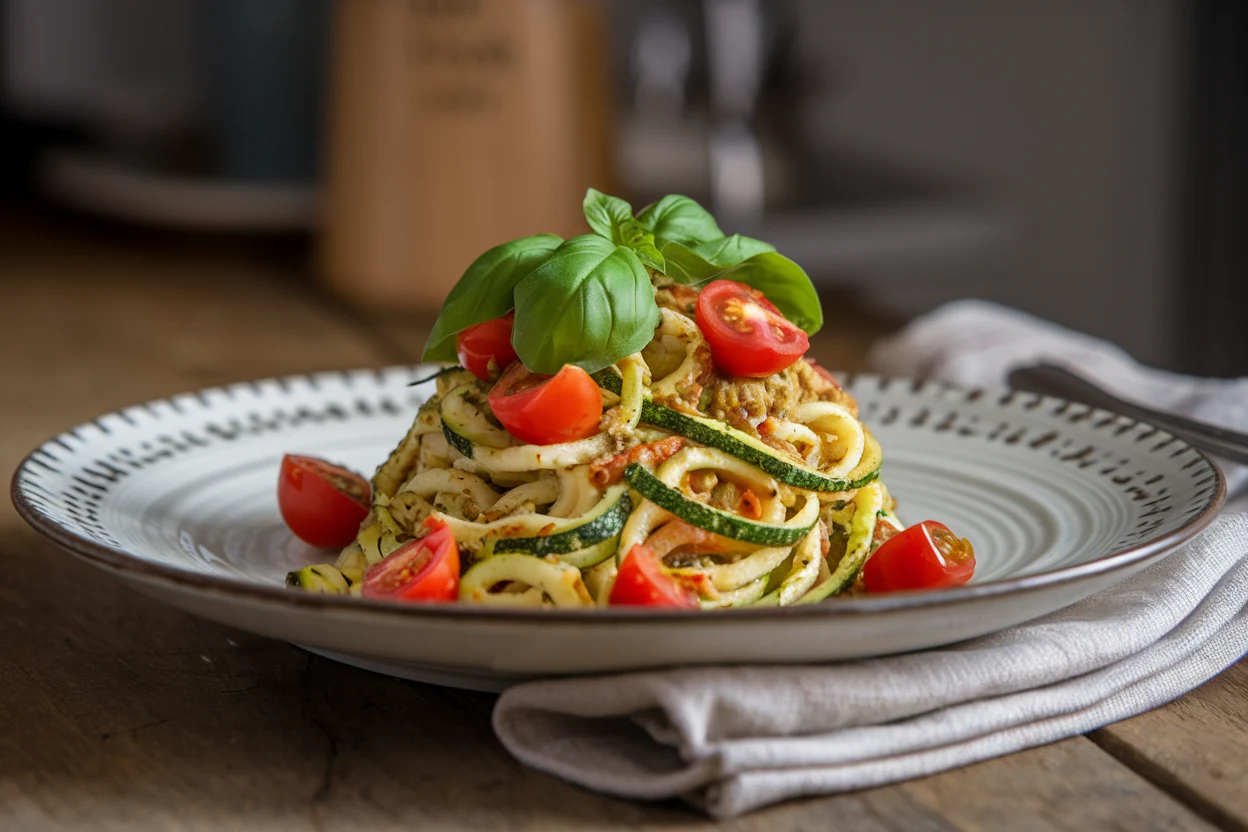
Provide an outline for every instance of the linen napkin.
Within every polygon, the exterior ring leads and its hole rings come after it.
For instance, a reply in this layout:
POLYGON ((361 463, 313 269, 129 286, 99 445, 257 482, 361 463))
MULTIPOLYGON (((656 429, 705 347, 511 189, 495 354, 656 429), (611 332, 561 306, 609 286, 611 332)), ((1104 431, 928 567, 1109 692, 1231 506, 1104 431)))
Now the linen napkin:
MULTIPOLYGON (((1123 583, 1044 618, 950 647, 899 656, 827 665, 691 668, 533 682, 506 690, 495 707, 494 727, 503 744, 522 762, 591 789, 638 799, 681 797, 723 819, 787 798, 865 788, 922 776, 1071 736, 1158 706, 1198 686, 1244 655, 1248 643, 1248 515, 1224 515, 1192 543, 1123 583)), ((882 371, 975 383, 1001 383, 1011 367, 1037 360, 1066 360, 1115 391, 1236 428, 1248 424, 1248 386, 1243 382, 1208 382, 1143 369, 1113 347, 1003 308, 963 301, 922 318, 874 352, 882 371)))

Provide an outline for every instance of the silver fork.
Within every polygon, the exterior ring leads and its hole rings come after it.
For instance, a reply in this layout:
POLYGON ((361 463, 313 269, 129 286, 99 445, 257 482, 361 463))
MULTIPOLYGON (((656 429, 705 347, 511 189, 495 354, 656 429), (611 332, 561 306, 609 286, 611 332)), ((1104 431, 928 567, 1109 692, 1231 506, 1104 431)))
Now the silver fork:
POLYGON ((1008 381, 1011 387, 1018 390, 1053 396, 1093 406, 1156 425, 1183 439, 1195 447, 1228 460, 1248 464, 1248 434, 1217 426, 1158 410, 1118 397, 1066 368, 1048 362, 1014 369, 1010 374, 1008 381))

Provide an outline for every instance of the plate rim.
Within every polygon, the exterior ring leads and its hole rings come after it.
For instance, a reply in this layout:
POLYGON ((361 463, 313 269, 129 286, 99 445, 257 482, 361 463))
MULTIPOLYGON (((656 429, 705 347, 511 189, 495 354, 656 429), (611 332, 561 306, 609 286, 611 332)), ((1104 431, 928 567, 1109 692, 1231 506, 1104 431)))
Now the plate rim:
MULTIPOLYGON (((832 603, 712 610, 653 610, 623 607, 568 610, 552 609, 514 609, 462 604, 399 604, 356 597, 295 592, 284 586, 268 586, 223 575, 206 574, 145 560, 119 547, 111 546, 73 532, 38 511, 25 493, 21 479, 43 448, 90 425, 133 408, 148 409, 184 396, 201 397, 243 389, 257 390, 266 384, 276 384, 284 395, 290 391, 290 381, 371 375, 380 380, 395 372, 417 372, 428 364, 407 364, 276 376, 178 393, 110 411, 55 434, 25 455, 10 479, 10 498, 20 517, 37 532, 79 558, 99 568, 147 582, 227 596, 243 601, 276 603, 299 609, 325 609, 332 612, 366 615, 378 614, 445 621, 495 623, 569 622, 606 625, 686 620, 735 622, 863 616, 919 608, 949 606, 1075 583, 1124 568, 1186 543, 1211 524, 1226 501, 1226 479, 1220 467, 1207 453, 1178 437, 1174 438, 1202 458, 1216 477, 1216 488, 1203 509, 1175 530, 1084 563, 1028 575, 942 589, 845 598, 832 603)), ((884 382, 910 384, 915 393, 928 384, 967 394, 1017 393, 1002 385, 977 386, 945 381, 869 373, 840 373, 849 380, 874 379, 884 382)), ((1090 414, 1116 415, 1172 435, 1155 424, 1100 408, 1090 408, 1090 414)), ((1058 397, 1039 396, 1036 402, 1078 404, 1058 397)))

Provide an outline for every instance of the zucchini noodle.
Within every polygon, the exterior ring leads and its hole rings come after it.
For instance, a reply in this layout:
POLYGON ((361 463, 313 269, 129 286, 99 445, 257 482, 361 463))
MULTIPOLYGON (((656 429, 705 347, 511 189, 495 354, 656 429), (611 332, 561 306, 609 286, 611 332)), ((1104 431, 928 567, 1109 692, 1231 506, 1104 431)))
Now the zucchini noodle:
POLYGON ((717 598, 700 600, 700 604, 703 609, 711 609, 751 605, 760 600, 765 594, 769 579, 765 576, 736 589, 720 593, 717 598))
POLYGON ((460 599, 467 602, 512 606, 541 605, 543 596, 555 607, 592 606, 594 602, 585 587, 580 570, 573 566, 524 555, 498 555, 477 563, 462 576, 460 588, 460 599), (519 591, 495 591, 496 586, 503 582, 519 586, 519 591))
POLYGON ((589 465, 579 465, 557 472, 559 496, 548 512, 554 516, 563 518, 577 516, 587 511, 597 500, 600 495, 589 479, 589 465))
POLYGON ((694 320, 668 309, 660 309, 661 319, 655 338, 661 348, 667 349, 668 342, 678 345, 685 355, 676 369, 654 382, 650 391, 653 397, 663 399, 679 399, 681 393, 707 371, 702 358, 708 353, 704 336, 694 320))
POLYGON ((501 517, 509 515, 528 504, 531 512, 538 506, 552 504, 559 498, 559 484, 553 477, 543 477, 536 480, 514 487, 499 498, 486 514, 501 517))
POLYGON ((614 437, 625 439, 637 428, 641 418, 643 402, 649 378, 649 369, 639 352, 626 357, 617 362, 616 367, 622 377, 620 383, 621 387, 616 406, 610 409, 603 421, 603 430, 614 437))
POLYGON ((607 454, 612 447, 611 439, 603 433, 582 440, 545 446, 528 444, 500 449, 484 447, 474 447, 472 461, 489 473, 512 473, 542 470, 554 470, 587 463, 607 454))
POLYGON ((792 414, 798 424, 818 438, 817 457, 812 463, 823 473, 832 477, 841 477, 849 473, 861 460, 865 447, 865 432, 859 420, 845 408, 837 404, 829 402, 812 402, 795 407, 792 414))
POLYGON ((506 431, 489 407, 490 385, 460 370, 440 374, 437 391, 419 410, 411 428, 373 477, 373 505, 356 538, 332 566, 321 564, 302 586, 324 592, 359 592, 370 567, 442 522, 450 528, 460 557, 459 602, 521 608, 582 608, 608 604, 620 569, 637 546, 647 547, 665 575, 694 596, 702 609, 811 603, 858 589, 858 573, 879 543, 878 525, 900 530, 889 494, 877 478, 882 457, 877 443, 859 420, 853 399, 802 364, 759 381, 718 375, 706 340, 691 315, 664 307, 651 344, 595 376, 606 389, 600 429, 589 437, 552 445, 525 444, 506 431))
POLYGON ((410 492, 427 499, 439 495, 454 495, 468 498, 468 505, 475 506, 481 512, 488 510, 497 502, 499 496, 484 479, 473 474, 453 469, 435 468, 418 473, 400 488, 399 493, 410 492))
POLYGON ((671 515, 653 503, 648 500, 642 500, 640 506, 634 509, 624 527, 619 540, 618 560, 636 545, 643 545, 656 528, 671 519, 671 515))
POLYGON ((790 571, 785 575, 776 589, 759 599, 758 605, 786 605, 794 603, 811 589, 817 580, 823 559, 819 550, 820 531, 817 527, 812 529, 793 551, 790 571))
POLYGON ((740 588, 768 575, 781 565, 791 554, 790 549, 785 547, 762 547, 732 563, 704 567, 703 571, 710 577, 711 583, 717 590, 728 591, 740 588))

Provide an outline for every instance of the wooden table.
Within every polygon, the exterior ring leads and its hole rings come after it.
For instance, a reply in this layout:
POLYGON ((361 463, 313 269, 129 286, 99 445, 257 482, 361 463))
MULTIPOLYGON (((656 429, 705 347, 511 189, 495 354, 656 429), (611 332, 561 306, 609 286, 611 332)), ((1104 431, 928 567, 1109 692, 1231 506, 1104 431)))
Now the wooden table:
MULTIPOLYGON (((582 830, 603 828, 700 829, 714 825, 675 801, 652 806, 599 796, 520 766, 493 738, 489 720, 493 697, 395 680, 315 658, 293 647, 195 619, 135 594, 57 549, 27 527, 7 503, 0 507, 0 585, 0 829, 482 829, 582 830)), ((415 360, 428 321, 388 321, 344 308, 315 289, 297 249, 149 235, 81 223, 0 213, 0 467, 9 472, 38 441, 99 413, 178 391, 275 374, 408 362, 415 360)), ((1068 740, 929 778, 864 792, 791 802, 722 825, 734 830, 1248 829, 1248 665, 1242 662, 1200 689, 1156 711, 1068 740)), ((844 325, 833 312, 828 335, 816 339, 815 354, 831 366, 861 366, 865 344, 884 324, 844 325)))

